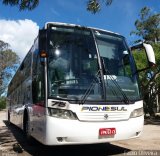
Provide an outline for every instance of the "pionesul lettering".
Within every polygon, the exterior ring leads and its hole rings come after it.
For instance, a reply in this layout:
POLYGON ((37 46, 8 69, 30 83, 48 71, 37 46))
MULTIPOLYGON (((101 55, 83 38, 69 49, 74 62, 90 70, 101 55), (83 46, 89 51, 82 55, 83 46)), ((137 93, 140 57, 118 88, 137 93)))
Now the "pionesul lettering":
POLYGON ((83 107, 82 107, 81 111, 126 111, 128 110, 124 107, 120 107, 110 106, 112 107, 108 106, 96 106, 88 107, 90 106, 85 106, 83 107))

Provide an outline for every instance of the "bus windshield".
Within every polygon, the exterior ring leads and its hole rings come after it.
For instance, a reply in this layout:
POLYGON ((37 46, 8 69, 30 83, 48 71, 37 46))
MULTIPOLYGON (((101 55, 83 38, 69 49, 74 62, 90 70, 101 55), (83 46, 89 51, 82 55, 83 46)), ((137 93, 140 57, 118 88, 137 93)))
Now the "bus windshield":
MULTIPOLYGON (((91 31, 71 28, 64 28, 52 27, 50 35, 49 49, 48 68, 49 93, 50 97, 62 98, 66 98, 72 100, 80 100, 95 77, 97 73, 98 69, 97 53, 95 47, 94 41, 92 36, 91 31)), ((93 89, 90 96, 88 98, 96 100, 101 100, 101 90, 97 88, 100 86, 97 83, 93 89)))
POLYGON ((50 32, 49 38, 48 65, 48 85, 49 97, 54 98, 58 98, 70 100, 82 100, 87 91, 89 93, 85 98, 85 100, 92 101, 122 101, 124 97, 122 93, 124 93, 130 100, 134 100, 139 99, 139 93, 137 80, 137 76, 132 76, 133 70, 131 65, 133 63, 126 45, 125 46, 124 38, 118 36, 114 36, 110 34, 106 34, 100 31, 91 31, 90 29, 86 29, 69 27, 60 27, 52 26, 50 32), (106 98, 105 100, 102 95, 103 88, 102 90, 101 80, 99 72, 98 51, 105 68, 103 79, 105 81, 106 93, 106 98), (93 37, 93 32, 97 41, 95 42, 93 37), (96 48, 97 43, 98 52, 96 48))
POLYGON ((124 38, 120 36, 112 36, 104 32, 100 31, 95 31, 95 33, 98 49, 103 65, 105 69, 104 75, 104 79, 106 88, 106 99, 113 101, 116 100, 123 100, 125 95, 127 99, 131 101, 140 99, 139 89, 137 79, 137 74, 136 76, 135 71, 134 67, 135 67, 133 59, 127 46, 124 38))

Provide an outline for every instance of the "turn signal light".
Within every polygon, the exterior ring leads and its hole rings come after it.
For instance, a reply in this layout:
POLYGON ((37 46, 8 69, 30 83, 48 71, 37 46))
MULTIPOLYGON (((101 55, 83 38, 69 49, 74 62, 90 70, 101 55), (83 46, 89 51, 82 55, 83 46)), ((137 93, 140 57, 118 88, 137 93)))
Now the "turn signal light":
POLYGON ((43 50, 40 52, 40 57, 42 58, 46 58, 47 56, 47 52, 43 50))

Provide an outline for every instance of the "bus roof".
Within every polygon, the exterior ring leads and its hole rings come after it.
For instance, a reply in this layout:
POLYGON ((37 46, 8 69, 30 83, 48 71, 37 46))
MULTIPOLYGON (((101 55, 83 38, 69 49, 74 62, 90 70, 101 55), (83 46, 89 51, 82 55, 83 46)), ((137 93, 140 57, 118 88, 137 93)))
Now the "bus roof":
POLYGON ((87 28, 91 29, 96 30, 107 32, 113 34, 119 35, 122 36, 120 34, 112 32, 113 31, 110 31, 102 29, 92 27, 88 27, 79 25, 66 23, 56 22, 46 22, 44 28, 45 29, 47 29, 47 27, 49 24, 56 25, 66 26, 73 27, 80 27, 87 28))

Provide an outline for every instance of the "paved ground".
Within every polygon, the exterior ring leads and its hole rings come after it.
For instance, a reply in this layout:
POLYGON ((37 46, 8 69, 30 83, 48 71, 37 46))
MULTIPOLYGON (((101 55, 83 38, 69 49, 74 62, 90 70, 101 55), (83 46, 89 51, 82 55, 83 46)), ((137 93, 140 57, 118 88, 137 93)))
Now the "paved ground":
POLYGON ((1 110, 0 115, 0 156, 28 156, 32 155, 37 156, 48 156, 52 155, 57 156, 65 155, 76 156, 97 156, 118 155, 160 155, 160 122, 156 121, 152 122, 150 120, 146 121, 146 125, 144 126, 144 130, 143 134, 140 138, 124 141, 113 142, 109 144, 87 145, 73 146, 51 147, 46 147, 35 141, 34 140, 32 146, 27 143, 22 131, 13 125, 9 125, 6 120, 6 112, 1 110))

